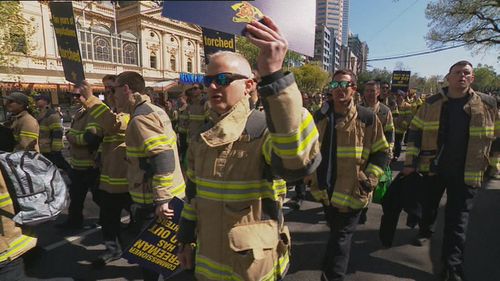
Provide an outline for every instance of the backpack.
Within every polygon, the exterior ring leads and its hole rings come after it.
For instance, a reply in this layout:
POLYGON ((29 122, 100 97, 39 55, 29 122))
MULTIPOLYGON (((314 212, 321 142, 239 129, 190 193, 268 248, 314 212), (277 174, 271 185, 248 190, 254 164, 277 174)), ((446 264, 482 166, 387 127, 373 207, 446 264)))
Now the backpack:
POLYGON ((13 201, 16 214, 13 219, 17 224, 30 226, 39 224, 47 221, 56 219, 66 205, 68 195, 68 191, 65 183, 57 167, 45 157, 41 154, 34 151, 21 151, 10 153, 0 151, 0 167, 8 187, 9 193, 13 201))

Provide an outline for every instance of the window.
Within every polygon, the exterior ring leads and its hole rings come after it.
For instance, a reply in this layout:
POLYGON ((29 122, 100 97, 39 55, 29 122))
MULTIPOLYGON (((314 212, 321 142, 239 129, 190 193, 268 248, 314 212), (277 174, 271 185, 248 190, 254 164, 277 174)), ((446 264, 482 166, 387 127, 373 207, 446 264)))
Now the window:
POLYGON ((193 65, 192 60, 190 57, 187 62, 187 72, 193 72, 193 65))
POLYGON ((95 58, 96 60, 107 61, 111 61, 111 51, 110 44, 108 40, 102 37, 96 37, 94 41, 94 46, 95 58))
POLYGON ((155 53, 153 51, 150 55, 150 67, 156 69, 157 67, 157 58, 155 53))
POLYGON ((136 44, 128 42, 123 44, 123 62, 124 64, 128 64, 137 65, 137 49, 136 44))
POLYGON ((114 38, 113 39, 113 62, 117 63, 121 63, 122 61, 122 52, 121 50, 122 42, 120 39, 114 38))
POLYGON ((171 70, 176 71, 176 59, 174 55, 171 55, 170 62, 170 64, 171 70))

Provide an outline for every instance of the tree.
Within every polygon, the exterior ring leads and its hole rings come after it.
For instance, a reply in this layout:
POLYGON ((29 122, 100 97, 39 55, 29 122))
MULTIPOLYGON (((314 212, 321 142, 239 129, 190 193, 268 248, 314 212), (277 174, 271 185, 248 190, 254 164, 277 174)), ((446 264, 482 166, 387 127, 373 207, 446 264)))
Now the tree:
POLYGON ((18 56, 12 56, 12 54, 22 54, 26 55, 30 53, 34 47, 34 45, 31 38, 35 31, 34 27, 30 24, 28 20, 23 17, 22 12, 22 7, 19 1, 0 1, 0 18, 2 19, 0 22, 0 67, 4 73, 7 72, 9 73, 17 71, 13 67, 18 63, 18 56))
POLYGON ((363 85, 368 81, 373 80, 382 82, 386 82, 390 83, 392 78, 392 73, 386 70, 387 69, 381 69, 375 68, 371 70, 362 72, 358 76, 358 87, 361 92, 363 89, 363 85))
POLYGON ((320 67, 318 63, 312 62, 314 63, 307 63, 300 67, 291 68, 291 72, 293 72, 294 76, 299 89, 303 93, 313 94, 316 93, 321 92, 328 82, 330 78, 328 73, 320 67))
POLYGON ((450 44, 465 44, 473 48, 498 48, 500 41, 500 1, 496 0, 435 0, 427 5, 426 12, 426 16, 431 22, 427 25, 431 28, 426 36, 429 45, 439 47, 450 44))
POLYGON ((500 89, 500 75, 497 75, 492 66, 484 65, 479 64, 474 70, 474 75, 475 77, 473 85, 472 83, 472 88, 481 92, 488 92, 500 89))

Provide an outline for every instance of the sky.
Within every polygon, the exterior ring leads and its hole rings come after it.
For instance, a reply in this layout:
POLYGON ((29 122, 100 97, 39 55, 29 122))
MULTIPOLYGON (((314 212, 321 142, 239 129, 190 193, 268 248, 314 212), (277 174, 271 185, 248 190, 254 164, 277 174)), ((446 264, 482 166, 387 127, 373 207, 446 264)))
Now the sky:
MULTIPOLYGON (((358 34, 361 41, 366 41, 369 48, 369 59, 379 58, 411 53, 429 50, 431 48, 426 45, 425 36, 428 30, 427 26, 429 22, 425 17, 425 10, 428 0, 350 0, 349 29, 354 34, 358 34)), ((395 70, 396 64, 401 62, 409 70, 422 76, 445 75, 452 64, 460 60, 468 60, 475 66, 479 63, 493 66, 496 72, 500 74, 500 63, 497 59, 498 49, 476 54, 464 47, 461 47, 431 54, 399 59, 373 62, 368 61, 368 70, 375 68, 385 68, 390 71, 395 70)))

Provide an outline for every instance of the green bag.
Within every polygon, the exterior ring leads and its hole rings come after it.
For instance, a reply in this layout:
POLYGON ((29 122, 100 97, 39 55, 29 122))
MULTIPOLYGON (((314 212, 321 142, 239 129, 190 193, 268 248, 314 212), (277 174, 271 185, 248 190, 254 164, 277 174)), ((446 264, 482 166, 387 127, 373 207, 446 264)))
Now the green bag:
POLYGON ((392 171, 388 165, 384 170, 384 174, 381 177, 378 184, 373 193, 372 203, 381 204, 382 200, 386 194, 387 190, 390 185, 392 181, 392 171))

